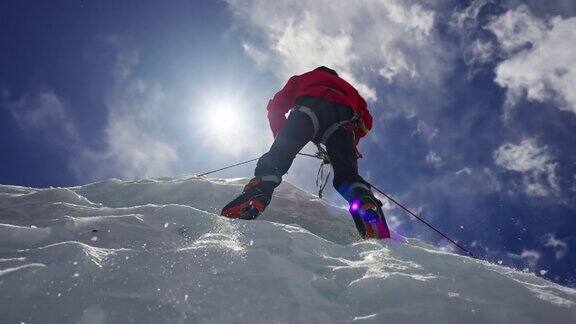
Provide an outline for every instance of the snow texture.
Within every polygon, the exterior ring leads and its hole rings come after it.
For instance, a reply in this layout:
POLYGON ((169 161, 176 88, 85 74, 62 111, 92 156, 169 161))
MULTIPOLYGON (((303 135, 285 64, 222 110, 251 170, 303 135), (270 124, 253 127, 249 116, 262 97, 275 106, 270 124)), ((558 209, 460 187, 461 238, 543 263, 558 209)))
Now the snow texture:
POLYGON ((173 179, 153 179, 127 182, 114 179, 78 187, 39 189, 0 185, 0 323, 373 323, 576 323, 576 291, 550 282, 531 274, 441 251, 412 239, 360 241, 346 210, 332 206, 287 183, 283 183, 266 213, 257 221, 228 220, 214 214, 240 191, 246 179, 210 180, 186 177, 173 179))

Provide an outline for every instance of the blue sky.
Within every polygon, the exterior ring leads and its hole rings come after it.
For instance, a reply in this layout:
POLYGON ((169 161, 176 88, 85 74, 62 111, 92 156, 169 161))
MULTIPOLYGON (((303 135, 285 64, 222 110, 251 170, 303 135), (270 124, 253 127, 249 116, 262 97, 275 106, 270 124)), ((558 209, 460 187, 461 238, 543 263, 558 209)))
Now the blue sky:
MULTIPOLYGON (((357 87, 367 99, 376 121, 373 132, 361 143, 361 171, 366 178, 409 205, 483 258, 531 271, 565 285, 575 286, 576 210, 576 52, 570 44, 576 43, 576 4, 572 1, 369 1, 188 1, 3 1, 0 5, 0 32, 3 46, 0 55, 0 145, 2 152, 0 183, 40 187, 77 185, 112 177, 128 179, 192 174, 261 155, 272 141, 265 114, 266 103, 289 76, 323 64, 334 68, 357 87)), ((449 248, 448 244, 392 206, 386 205, 388 219, 399 231, 449 248)), ((298 158, 285 179, 313 191, 316 161, 298 158)), ((251 176, 252 165, 220 173, 227 177, 251 176)), ((332 189, 327 199, 344 204, 332 189)))

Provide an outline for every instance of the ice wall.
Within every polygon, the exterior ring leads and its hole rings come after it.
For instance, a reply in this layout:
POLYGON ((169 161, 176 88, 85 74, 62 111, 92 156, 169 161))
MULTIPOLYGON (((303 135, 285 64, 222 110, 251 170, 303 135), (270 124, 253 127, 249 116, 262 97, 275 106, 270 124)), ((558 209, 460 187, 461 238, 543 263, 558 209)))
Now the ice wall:
POLYGON ((208 180, 188 178, 129 181, 112 180, 71 188, 39 189, 0 185, 0 323, 232 323, 546 323, 576 323, 576 292, 530 274, 436 250, 417 241, 360 241, 346 211, 330 205, 287 183, 279 188, 272 204, 259 221, 233 221, 212 214, 240 192, 245 179, 227 180, 208 180))

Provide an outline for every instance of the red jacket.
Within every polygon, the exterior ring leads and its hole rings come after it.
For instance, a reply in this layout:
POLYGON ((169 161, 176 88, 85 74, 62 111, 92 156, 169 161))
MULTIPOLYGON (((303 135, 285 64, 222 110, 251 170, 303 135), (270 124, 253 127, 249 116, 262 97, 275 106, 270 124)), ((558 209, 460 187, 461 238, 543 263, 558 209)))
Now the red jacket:
POLYGON ((372 127, 373 118, 368 110, 366 102, 354 87, 337 75, 321 70, 316 69, 301 75, 294 76, 289 79, 287 83, 269 102, 267 108, 270 127, 275 137, 285 124, 286 120, 285 114, 292 108, 296 106, 296 100, 301 97, 306 96, 320 97, 327 101, 333 102, 345 105, 353 109, 364 123, 365 129, 357 128, 355 131, 357 141, 367 133, 372 127))

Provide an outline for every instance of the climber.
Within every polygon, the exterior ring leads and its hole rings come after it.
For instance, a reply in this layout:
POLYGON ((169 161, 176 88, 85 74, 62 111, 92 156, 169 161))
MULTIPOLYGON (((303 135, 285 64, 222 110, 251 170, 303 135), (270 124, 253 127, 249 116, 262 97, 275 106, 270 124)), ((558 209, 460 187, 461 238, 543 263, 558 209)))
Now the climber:
POLYGON ((296 155, 309 141, 325 145, 334 173, 333 184, 335 188, 349 203, 349 210, 361 237, 383 239, 391 236, 381 207, 382 203, 374 196, 368 183, 359 175, 357 159, 362 157, 356 147, 360 139, 366 135, 372 126, 372 117, 368 110, 366 102, 354 87, 342 78, 332 69, 322 66, 309 72, 291 77, 286 84, 269 102, 267 107, 270 126, 275 139, 269 151, 259 159, 254 173, 255 175, 244 188, 242 194, 225 206, 220 215, 231 218, 254 219, 261 214, 270 202, 274 189, 282 182, 282 177, 289 169, 296 155), (290 110, 288 118, 284 115, 290 110))

